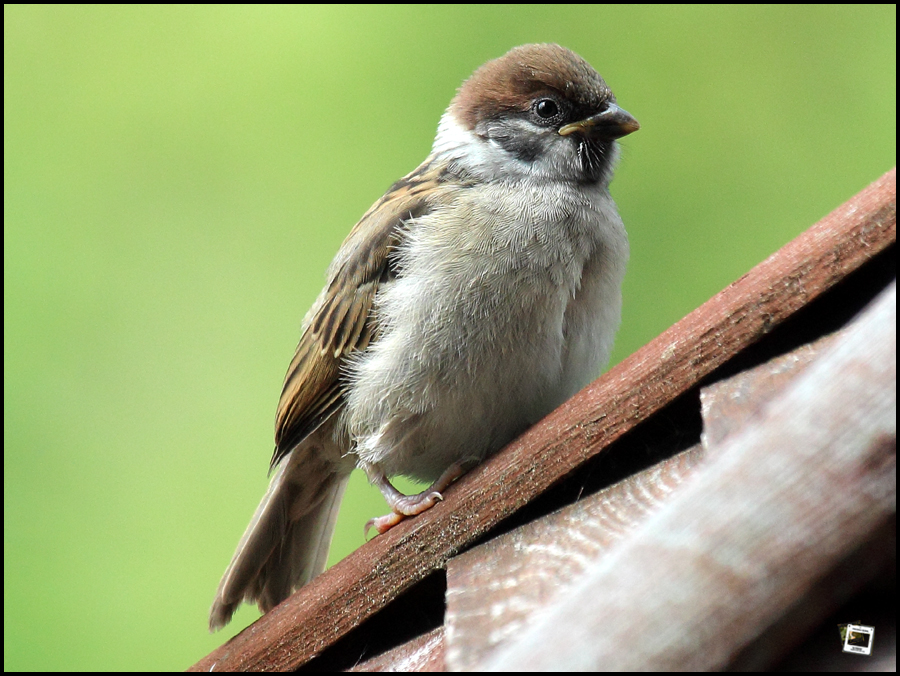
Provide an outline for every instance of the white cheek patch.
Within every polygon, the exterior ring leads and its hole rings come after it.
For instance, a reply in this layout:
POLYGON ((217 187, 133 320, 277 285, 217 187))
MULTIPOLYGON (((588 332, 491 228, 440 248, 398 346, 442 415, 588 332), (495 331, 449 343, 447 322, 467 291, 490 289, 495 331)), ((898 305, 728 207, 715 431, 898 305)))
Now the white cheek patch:
MULTIPOLYGON (((457 121, 449 110, 443 114, 433 146, 433 154, 448 163, 455 163, 469 173, 487 182, 528 179, 542 181, 578 180, 582 173, 577 146, 571 143, 570 139, 561 136, 545 139, 545 146, 540 155, 529 161, 524 161, 512 155, 498 141, 480 136, 457 121)), ((515 133, 529 134, 536 132, 531 127, 515 129, 515 133)), ((614 165, 615 155, 610 158, 610 166, 614 165)), ((516 127, 509 126, 510 132, 516 127)), ((521 125, 529 125, 524 120, 521 125)))
POLYGON ((477 139, 473 133, 458 123, 450 111, 446 111, 441 118, 432 151, 435 155, 453 154, 476 144, 477 139))
POLYGON ((498 144, 492 140, 486 140, 461 125, 448 110, 442 117, 433 146, 433 154, 444 157, 449 162, 457 162, 467 171, 489 181, 494 179, 501 173, 508 173, 513 158, 498 144))

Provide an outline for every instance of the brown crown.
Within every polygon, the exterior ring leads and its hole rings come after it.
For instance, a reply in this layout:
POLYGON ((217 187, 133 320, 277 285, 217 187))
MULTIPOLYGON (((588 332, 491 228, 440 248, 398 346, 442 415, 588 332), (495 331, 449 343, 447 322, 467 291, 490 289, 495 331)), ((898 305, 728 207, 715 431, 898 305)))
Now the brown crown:
POLYGON ((460 88, 450 107, 457 120, 471 130, 480 120, 491 119, 512 111, 527 111, 535 97, 542 92, 553 92, 559 94, 587 115, 602 108, 605 103, 615 101, 614 96, 600 75, 582 58, 570 50, 555 44, 529 44, 514 48, 504 55, 481 66, 460 88))

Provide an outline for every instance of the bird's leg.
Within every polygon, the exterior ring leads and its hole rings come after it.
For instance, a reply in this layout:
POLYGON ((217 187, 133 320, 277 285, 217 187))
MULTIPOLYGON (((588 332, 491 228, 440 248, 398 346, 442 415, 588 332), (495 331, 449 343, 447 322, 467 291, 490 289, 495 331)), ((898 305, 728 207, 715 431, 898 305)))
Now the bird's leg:
POLYGON ((366 523, 365 534, 373 526, 380 535, 402 521, 405 517, 419 514, 429 509, 443 499, 442 493, 471 466, 471 461, 461 461, 453 464, 428 488, 420 493, 412 495, 406 495, 398 491, 390 482, 384 472, 370 465, 364 468, 371 482, 379 488, 392 511, 387 515, 371 519, 366 523))

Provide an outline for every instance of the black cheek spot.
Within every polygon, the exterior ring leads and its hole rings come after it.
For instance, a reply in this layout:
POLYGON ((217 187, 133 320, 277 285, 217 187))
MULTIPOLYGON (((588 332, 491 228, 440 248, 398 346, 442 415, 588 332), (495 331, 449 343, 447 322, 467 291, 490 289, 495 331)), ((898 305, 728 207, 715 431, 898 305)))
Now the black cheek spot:
POLYGON ((493 139, 505 150, 521 161, 528 162, 532 162, 537 159, 541 151, 541 144, 539 139, 512 135, 500 135, 493 139))

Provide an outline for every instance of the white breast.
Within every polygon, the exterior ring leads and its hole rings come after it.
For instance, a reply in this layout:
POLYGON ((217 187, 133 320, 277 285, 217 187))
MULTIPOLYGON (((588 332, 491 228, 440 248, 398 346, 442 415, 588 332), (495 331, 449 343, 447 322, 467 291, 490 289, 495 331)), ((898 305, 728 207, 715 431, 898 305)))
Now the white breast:
POLYGON ((563 184, 522 181, 516 184, 462 189, 450 205, 409 223, 410 236, 402 248, 399 277, 379 291, 375 310, 381 331, 378 341, 351 364, 349 393, 344 419, 362 461, 376 465, 390 476, 400 474, 431 482, 451 464, 471 456, 482 458, 494 452, 595 377, 608 359, 621 311, 620 288, 628 255, 626 232, 605 187, 587 191, 563 184))

